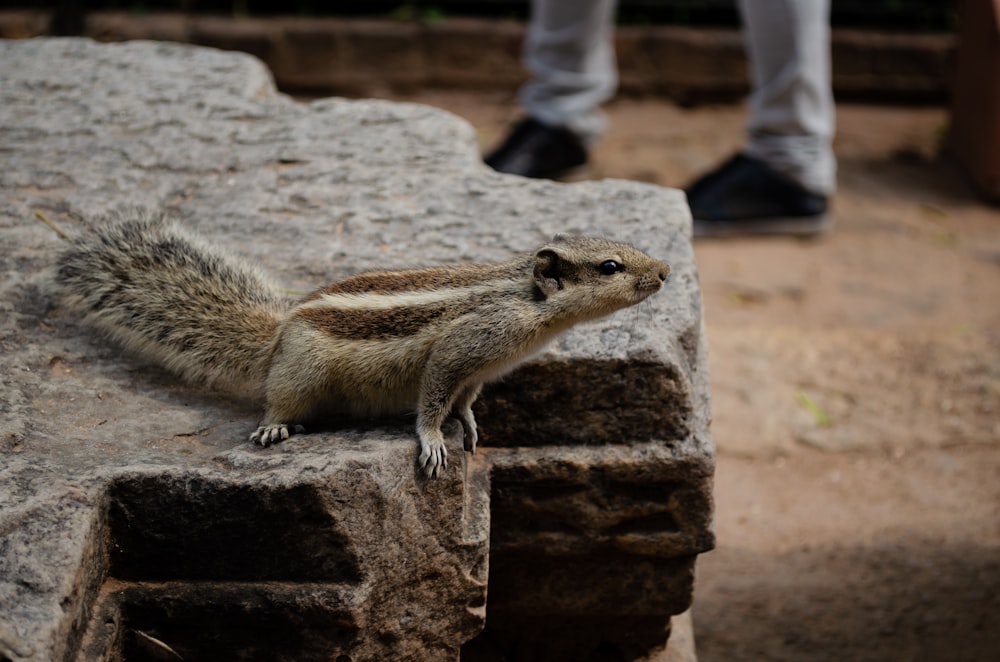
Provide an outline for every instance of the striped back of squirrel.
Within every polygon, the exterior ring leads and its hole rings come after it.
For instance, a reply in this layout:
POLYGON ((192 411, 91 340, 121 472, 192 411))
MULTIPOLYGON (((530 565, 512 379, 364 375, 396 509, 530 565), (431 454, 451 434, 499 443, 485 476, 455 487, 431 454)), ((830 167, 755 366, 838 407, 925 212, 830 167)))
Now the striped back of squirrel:
POLYGON ((292 308, 279 329, 279 338, 267 384, 270 416, 274 421, 305 420, 311 411, 364 416, 419 410, 420 402, 448 401, 505 375, 569 327, 639 303, 662 288, 670 267, 629 245, 601 238, 567 237, 553 240, 534 253, 501 264, 444 266, 401 271, 375 271, 360 273, 314 292, 292 308))

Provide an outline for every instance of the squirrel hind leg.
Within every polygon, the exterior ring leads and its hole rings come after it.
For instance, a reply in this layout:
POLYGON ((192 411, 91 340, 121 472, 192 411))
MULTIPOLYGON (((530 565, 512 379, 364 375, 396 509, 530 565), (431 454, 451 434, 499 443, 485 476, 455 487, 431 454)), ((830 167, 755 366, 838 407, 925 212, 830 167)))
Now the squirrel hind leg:
POLYGON ((276 423, 259 426, 250 436, 249 441, 255 444, 263 447, 267 447, 271 445, 285 440, 294 434, 300 434, 305 433, 305 429, 302 425, 282 423, 276 423))
POLYGON ((460 412, 455 413, 462 426, 463 430, 463 446, 464 450, 475 455, 478 441, 478 433, 476 421, 470 408, 460 412))
POLYGON ((465 451, 475 454, 478 441, 478 429, 474 414, 472 410, 472 405, 478 397, 482 389, 482 384, 474 384, 463 389, 456 399, 452 409, 452 415, 459 420, 463 429, 463 446, 465 451))

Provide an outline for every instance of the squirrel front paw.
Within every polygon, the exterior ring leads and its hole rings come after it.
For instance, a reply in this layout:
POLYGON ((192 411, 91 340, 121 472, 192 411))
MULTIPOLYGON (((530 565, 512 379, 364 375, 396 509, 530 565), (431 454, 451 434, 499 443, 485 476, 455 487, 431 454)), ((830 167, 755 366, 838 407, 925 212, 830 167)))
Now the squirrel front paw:
POLYGON ((421 436, 421 452, 418 459, 418 464, 428 478, 438 477, 447 467, 447 451, 443 437, 439 432, 436 437, 428 440, 421 436))
POLYGON ((267 447, 271 445, 285 440, 294 434, 305 433, 305 428, 301 425, 294 425, 280 423, 276 424, 263 425, 257 428, 249 437, 249 441, 263 447, 267 447))

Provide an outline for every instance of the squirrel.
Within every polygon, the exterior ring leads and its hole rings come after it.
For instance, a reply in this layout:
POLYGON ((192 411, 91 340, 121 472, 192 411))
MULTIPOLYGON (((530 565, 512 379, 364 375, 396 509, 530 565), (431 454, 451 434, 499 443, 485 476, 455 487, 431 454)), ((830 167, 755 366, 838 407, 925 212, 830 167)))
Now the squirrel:
POLYGON ((249 440, 264 447, 306 430, 301 425, 320 414, 359 417, 416 411, 416 429, 420 444, 418 466, 431 478, 447 468, 447 452, 441 426, 450 415, 458 419, 464 431, 464 449, 474 453, 479 435, 471 407, 485 383, 505 375, 569 327, 639 303, 662 288, 670 266, 627 244, 601 238, 559 235, 535 252, 508 262, 363 272, 314 291, 296 303, 249 262, 212 245, 159 212, 138 208, 109 214, 75 238, 58 259, 55 280, 68 305, 93 326, 135 354, 159 364, 187 381, 236 392, 263 385, 266 415, 249 440))

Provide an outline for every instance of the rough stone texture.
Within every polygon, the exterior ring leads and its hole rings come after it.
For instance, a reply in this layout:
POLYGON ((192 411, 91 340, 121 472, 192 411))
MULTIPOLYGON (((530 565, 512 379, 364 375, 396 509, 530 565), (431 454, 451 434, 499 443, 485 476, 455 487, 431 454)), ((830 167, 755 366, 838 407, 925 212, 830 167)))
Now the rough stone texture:
POLYGON ((713 460, 700 303, 683 194, 653 186, 619 181, 565 185, 497 175, 480 164, 471 127, 447 113, 416 105, 330 99, 301 105, 277 93, 266 69, 252 56, 147 41, 110 45, 71 39, 0 43, 0 142, 4 156, 0 203, 0 412, 4 421, 0 445, 0 660, 133 659, 161 640, 192 661, 235 651, 249 659, 454 659, 488 618, 488 633, 466 648, 462 659, 487 659, 503 646, 527 660, 540 653, 565 657, 612 650, 634 657, 662 644, 669 619, 690 605, 694 557, 712 546, 710 492, 713 460), (412 420, 346 423, 262 451, 244 442, 259 415, 258 404, 199 391, 122 353, 81 328, 50 296, 51 267, 61 242, 34 214, 40 212, 72 233, 88 217, 126 203, 163 207, 212 240, 250 256, 292 289, 305 290, 362 269, 504 259, 537 246, 555 232, 602 234, 632 242, 672 264, 666 289, 641 306, 571 332, 482 398, 478 411, 483 446, 472 458, 451 438, 453 464, 442 480, 426 481, 415 471, 416 443, 412 420))

